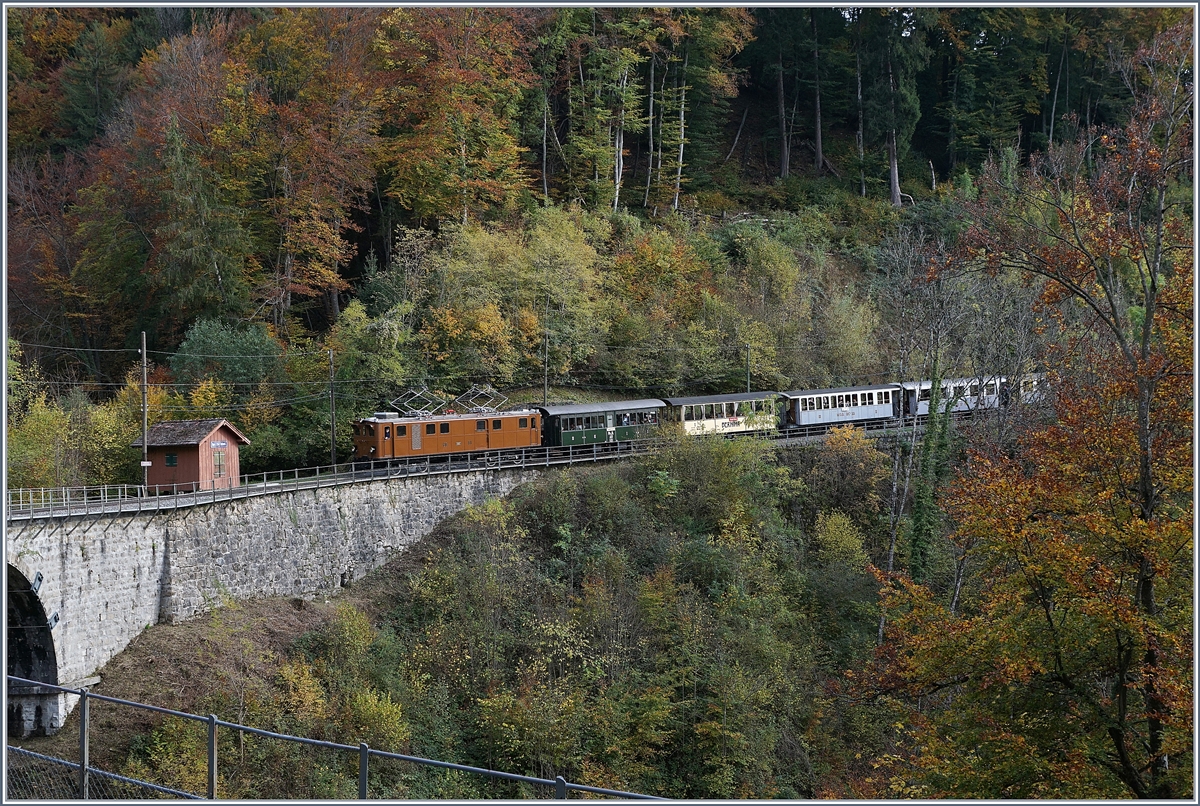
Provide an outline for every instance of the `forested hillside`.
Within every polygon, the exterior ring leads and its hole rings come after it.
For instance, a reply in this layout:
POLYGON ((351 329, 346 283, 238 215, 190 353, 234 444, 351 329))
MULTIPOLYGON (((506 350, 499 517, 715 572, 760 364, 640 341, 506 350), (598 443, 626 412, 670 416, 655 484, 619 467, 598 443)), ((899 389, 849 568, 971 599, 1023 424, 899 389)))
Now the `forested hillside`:
MULTIPOLYGON (((1016 167, 1054 143, 1092 142, 1104 126, 1123 126, 1135 102, 1127 60, 1155 34, 1187 16, 1183 9, 297 9, 12 9, 8 10, 8 316, 15 405, 14 482, 26 486, 121 481, 136 456, 117 456, 138 431, 134 379, 142 330, 152 358, 150 420, 223 414, 251 438, 245 471, 323 463, 329 457, 328 363, 333 362, 339 420, 378 409, 403 389, 425 385, 454 395, 479 382, 510 391, 543 382, 599 393, 727 391, 741 384, 748 351, 757 388, 815 387, 921 375, 931 349, 899 331, 922 329, 898 292, 962 231, 982 166, 990 159, 1016 167), (59 447, 23 462, 22 445, 59 447)), ((1031 290, 1009 284, 964 329, 978 343, 1026 341, 1031 331, 1003 306, 1025 310, 1031 290)), ((943 366, 960 372, 1029 370, 1030 355, 971 355, 957 335, 942 342, 963 348, 943 366)), ((348 428, 341 427, 340 455, 349 455, 348 428)))
MULTIPOLYGON (((823 449, 777 455, 758 443, 688 443, 645 463, 554 478, 452 525, 448 549, 408 576, 390 611, 371 620, 348 606, 333 626, 300 642, 277 673, 253 672, 281 726, 354 742, 359 734, 432 755, 680 797, 1193 797, 1193 16, 1191 8, 968 8, 8 9, 8 485, 28 487, 136 482, 141 409, 139 333, 148 334, 150 420, 225 416, 252 440, 241 454, 244 473, 328 463, 333 424, 341 461, 350 456, 348 421, 422 385, 450 396, 487 382, 514 400, 604 398, 741 390, 815 388, 881 381, 1042 373, 1045 396, 966 428, 939 415, 878 451, 854 433, 837 433, 823 449)), ((160 734, 130 762, 130 770, 169 769, 191 737, 160 734)), ((427 796, 491 794, 396 778, 396 793, 427 796)), ((334 796, 340 778, 312 790, 334 796)))

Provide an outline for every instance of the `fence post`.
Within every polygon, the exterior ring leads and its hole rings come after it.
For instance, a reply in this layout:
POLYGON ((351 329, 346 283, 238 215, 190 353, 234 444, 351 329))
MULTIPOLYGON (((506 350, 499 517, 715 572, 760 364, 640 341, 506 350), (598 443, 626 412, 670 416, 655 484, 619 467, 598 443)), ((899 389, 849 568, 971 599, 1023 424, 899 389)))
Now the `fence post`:
POLYGON ((361 742, 359 746, 359 781, 358 785, 359 799, 367 800, 368 783, 369 748, 367 742, 361 742))
POLYGON ((81 689, 79 706, 80 710, 79 767, 79 798, 86 801, 89 796, 88 790, 89 786, 88 770, 89 764, 88 746, 89 742, 89 708, 88 689, 81 689))
POLYGON ((210 714, 207 721, 208 727, 208 739, 207 743, 208 759, 207 799, 216 800, 217 780, 217 715, 210 714))
POLYGON ((562 776, 556 776, 555 781, 555 799, 568 799, 567 783, 562 776))

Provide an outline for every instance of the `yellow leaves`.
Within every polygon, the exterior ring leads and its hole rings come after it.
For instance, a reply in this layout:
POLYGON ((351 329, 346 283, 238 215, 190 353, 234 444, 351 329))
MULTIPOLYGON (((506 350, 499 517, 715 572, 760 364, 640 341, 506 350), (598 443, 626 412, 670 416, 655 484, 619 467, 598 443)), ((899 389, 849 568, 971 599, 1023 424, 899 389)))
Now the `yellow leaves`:
POLYGON ((856 570, 861 570, 866 567, 868 559, 863 546, 863 536, 850 519, 842 512, 836 511, 819 513, 814 533, 819 562, 823 565, 843 564, 856 570))
POLYGON ((324 719, 328 714, 328 703, 314 668, 301 660, 283 662, 278 670, 279 681, 283 688, 282 703, 288 714, 303 722, 309 722, 324 719))
POLYGON ((369 687, 353 691, 345 702, 339 719, 343 732, 357 741, 366 741, 372 748, 389 752, 404 752, 412 734, 399 703, 393 702, 389 693, 380 694, 369 687))
POLYGON ((232 401, 232 394, 228 385, 216 378, 205 378, 192 390, 189 396, 190 411, 188 413, 190 418, 198 419, 219 417, 224 415, 232 401))

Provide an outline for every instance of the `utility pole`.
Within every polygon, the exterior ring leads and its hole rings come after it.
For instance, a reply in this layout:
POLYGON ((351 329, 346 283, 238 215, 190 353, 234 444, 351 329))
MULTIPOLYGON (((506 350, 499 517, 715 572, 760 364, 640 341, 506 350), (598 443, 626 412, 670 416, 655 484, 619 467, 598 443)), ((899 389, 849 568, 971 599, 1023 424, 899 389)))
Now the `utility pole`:
POLYGON ((746 343, 746 370, 747 392, 751 392, 751 345, 746 343))
POLYGON ((148 378, 147 361, 146 335, 142 330, 141 335, 141 367, 142 371, 141 380, 142 414, 142 457, 141 464, 143 472, 143 488, 148 488, 148 472, 150 465, 148 458, 148 378))
POLYGON ((335 391, 334 362, 333 352, 331 348, 328 352, 329 364, 329 391, 331 426, 331 466, 336 466, 337 462, 336 457, 336 418, 335 391))

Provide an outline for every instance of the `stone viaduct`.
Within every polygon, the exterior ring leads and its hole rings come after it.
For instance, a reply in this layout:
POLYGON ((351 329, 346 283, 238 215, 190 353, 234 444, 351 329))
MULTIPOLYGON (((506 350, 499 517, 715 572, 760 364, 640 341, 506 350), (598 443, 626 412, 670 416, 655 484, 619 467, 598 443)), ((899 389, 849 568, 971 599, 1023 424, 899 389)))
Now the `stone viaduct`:
MULTIPOLYGON (((504 495, 539 472, 535 467, 516 467, 319 483, 267 484, 236 488, 236 494, 215 493, 211 500, 180 495, 176 506, 131 512, 128 505, 98 506, 86 514, 39 515, 21 519, 8 512, 6 548, 7 572, 8 675, 73 688, 93 684, 101 667, 151 624, 185 619, 208 609, 226 597, 241 599, 279 595, 310 598, 358 579, 428 533, 445 518, 472 504, 504 495)), ((9 734, 51 733, 59 729, 78 697, 27 685, 8 687, 9 734)))

